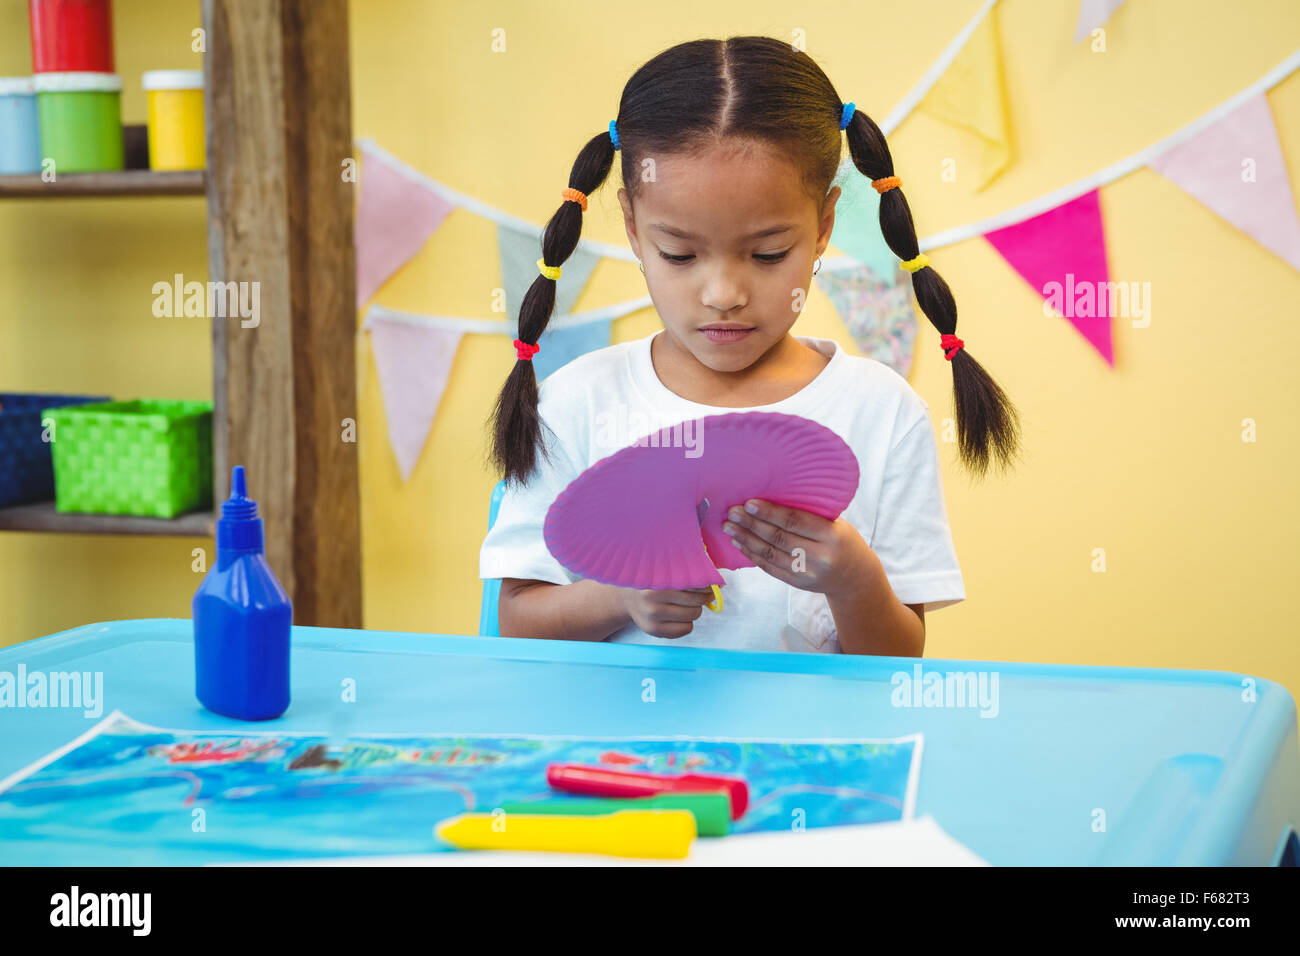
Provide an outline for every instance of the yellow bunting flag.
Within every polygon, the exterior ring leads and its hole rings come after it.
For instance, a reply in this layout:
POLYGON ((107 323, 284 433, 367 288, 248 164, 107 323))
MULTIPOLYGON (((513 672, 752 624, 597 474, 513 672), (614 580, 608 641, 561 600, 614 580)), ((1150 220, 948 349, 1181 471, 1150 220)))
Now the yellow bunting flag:
POLYGON ((978 26, 952 63, 918 105, 918 109, 975 137, 981 146, 977 191, 982 190, 1008 166, 1011 160, 1011 141, 1009 118, 995 17, 998 11, 995 6, 978 26))

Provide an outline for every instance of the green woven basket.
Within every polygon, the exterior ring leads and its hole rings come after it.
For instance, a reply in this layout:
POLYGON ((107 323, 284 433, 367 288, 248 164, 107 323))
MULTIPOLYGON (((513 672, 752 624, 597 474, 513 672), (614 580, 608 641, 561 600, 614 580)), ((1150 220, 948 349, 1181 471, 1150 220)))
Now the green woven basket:
POLYGON ((124 514, 168 518, 212 504, 212 402, 143 399, 132 401, 95 403, 44 409, 41 417, 55 420, 51 446, 57 512, 124 514))

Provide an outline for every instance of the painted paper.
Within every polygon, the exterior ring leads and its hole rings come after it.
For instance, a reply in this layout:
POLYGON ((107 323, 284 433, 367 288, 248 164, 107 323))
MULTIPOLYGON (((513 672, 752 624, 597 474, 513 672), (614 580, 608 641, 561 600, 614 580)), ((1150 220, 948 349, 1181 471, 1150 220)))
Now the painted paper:
POLYGON ((551 762, 584 763, 663 773, 718 773, 742 775, 750 786, 750 809, 732 826, 735 834, 912 819, 922 745, 922 736, 828 741, 460 735, 331 737, 270 732, 203 733, 148 727, 117 710, 83 736, 0 783, 0 858, 8 865, 163 865, 451 851, 433 834, 437 822, 465 811, 488 812, 506 801, 557 798, 545 782, 545 767, 551 762))

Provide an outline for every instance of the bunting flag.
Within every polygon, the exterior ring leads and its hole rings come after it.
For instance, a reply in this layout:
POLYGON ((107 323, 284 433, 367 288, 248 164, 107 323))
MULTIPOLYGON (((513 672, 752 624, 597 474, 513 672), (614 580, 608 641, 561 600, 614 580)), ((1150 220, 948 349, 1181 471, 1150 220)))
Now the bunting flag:
POLYGON ((387 162, 384 155, 363 145, 362 187, 360 191, 355 232, 357 306, 363 305, 388 278, 410 259, 436 230, 455 206, 439 195, 422 188, 387 162))
POLYGON ((861 354, 883 362, 905 377, 911 368, 913 343, 917 332, 911 282, 903 280, 906 275, 898 266, 898 260, 885 241, 879 220, 880 195, 849 158, 842 163, 833 182, 843 191, 836 203, 832 243, 849 255, 847 261, 827 260, 814 279, 827 295, 861 354))
MULTIPOLYGON (((542 257, 541 235, 537 232, 525 232, 498 223, 497 234, 501 273, 506 295, 506 306, 513 328, 517 328, 518 315, 527 291, 540 274, 537 260, 542 257)), ((560 278, 556 284, 556 301, 551 315, 569 315, 601 257, 579 245, 562 264, 560 278)))
POLYGON ((1081 0, 1074 38, 1076 44, 1081 40, 1091 35, 1093 30, 1105 25, 1116 10, 1123 4, 1126 0, 1081 0))
MULTIPOLYGON (((509 368, 516 360, 511 341, 515 336, 510 322, 406 313, 371 304, 361 328, 369 333, 392 445, 403 481, 409 479, 433 424, 460 341, 465 333, 499 336, 503 367, 509 368)), ((573 315, 552 317, 540 340, 541 350, 532 358, 534 375, 540 380, 585 353, 611 345, 612 320, 653 306, 651 298, 645 297, 573 315)))
POLYGON ((1069 320, 1090 345, 1113 367, 1108 269, 1098 190, 1094 189, 1079 197, 1017 224, 986 233, 985 237, 1012 267, 1064 317, 1069 320))
POLYGON ((534 372, 539 382, 580 355, 611 345, 611 319, 606 319, 577 325, 549 327, 539 339, 540 350, 533 358, 534 372))
POLYGON ((885 241, 879 219, 880 195, 849 158, 841 163, 833 184, 841 187, 842 193, 835 204, 835 217, 831 242, 859 263, 866 265, 882 281, 897 280, 902 273, 897 264, 898 260, 885 241))
POLYGON ((916 83, 878 125, 887 138, 912 113, 938 80, 948 69, 998 0, 985 0, 982 6, 952 40, 916 83))
MULTIPOLYGON (((886 281, 869 266, 863 265, 852 269, 830 270, 824 267, 815 275, 815 281, 827 294, 862 355, 878 360, 905 377, 911 368, 918 322, 912 307, 913 295, 911 281, 886 281)), ((891 262, 891 271, 901 271, 891 262)))
POLYGON ((918 109, 972 136, 980 146, 977 192, 983 190, 1010 165, 1012 145, 995 12, 990 9, 989 14, 981 20, 960 52, 918 105, 918 109))
POLYGON ((1272 112, 1265 94, 1261 92, 1200 132, 1151 159, 1148 165, 1236 228, 1283 259, 1294 268, 1300 270, 1300 220, 1272 112))
MULTIPOLYGON (((1300 270, 1300 222, 1266 92, 1300 67, 1299 49, 1256 82, 1162 140, 1095 173, 988 218, 949 228, 918 240, 922 253, 981 236, 1112 366, 1113 303, 1098 189, 1148 165, 1293 267, 1300 270)), ((366 161, 356 231, 359 301, 364 301, 437 230, 450 210, 458 207, 496 223, 508 321, 402 313, 371 304, 362 329, 370 332, 393 448, 404 481, 411 474, 433 422, 463 333, 490 334, 514 338, 518 307, 537 274, 542 229, 431 179, 368 140, 359 141, 366 161)), ((831 300, 859 350, 905 375, 910 371, 917 324, 911 282, 903 280, 879 227, 879 195, 847 159, 834 177, 844 194, 837 204, 834 244, 850 255, 826 260, 815 279, 831 300)), ((989 14, 998 0, 988 0, 880 127, 888 134, 916 107, 967 130, 984 144, 981 189, 1009 164, 1011 147, 996 28, 989 14)), ((571 311, 601 259, 633 263, 636 256, 622 246, 581 239, 557 284, 557 302, 533 365, 539 381, 580 355, 609 345, 613 319, 654 305, 648 296, 576 314, 571 311)), ((1106 18, 1120 5, 1112 0, 1089 14, 1106 18)))
POLYGON ((390 440, 403 482, 409 479, 429 434, 459 346, 462 331, 375 317, 367 321, 387 421, 390 440))

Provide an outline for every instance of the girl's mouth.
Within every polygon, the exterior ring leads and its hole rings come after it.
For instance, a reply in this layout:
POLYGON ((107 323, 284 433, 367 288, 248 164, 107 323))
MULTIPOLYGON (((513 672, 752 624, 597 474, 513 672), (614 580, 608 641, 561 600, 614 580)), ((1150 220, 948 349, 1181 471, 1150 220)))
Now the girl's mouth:
POLYGON ((704 328, 699 330, 712 342, 719 343, 734 343, 742 340, 755 331, 755 328, 704 328))

